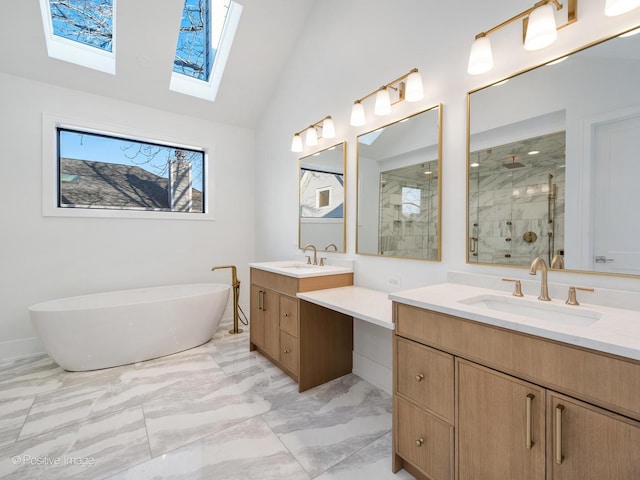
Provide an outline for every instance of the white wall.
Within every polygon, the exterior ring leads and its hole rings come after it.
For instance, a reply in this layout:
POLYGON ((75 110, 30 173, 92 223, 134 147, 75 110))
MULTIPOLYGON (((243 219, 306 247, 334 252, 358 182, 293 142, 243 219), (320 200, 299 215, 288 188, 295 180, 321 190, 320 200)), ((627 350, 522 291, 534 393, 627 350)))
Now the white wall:
MULTIPOLYGON (((323 0, 316 3, 297 45, 257 129, 256 188, 256 228, 260 235, 255 249, 259 261, 288 259, 296 252, 297 220, 297 154, 290 152, 291 135, 302 127, 329 115, 333 115, 338 140, 347 140, 347 255, 355 259, 355 281, 357 285, 392 291, 387 282, 391 276, 400 279, 399 290, 445 281, 447 271, 461 271, 528 278, 527 270, 466 264, 466 152, 467 92, 496 81, 526 68, 558 57, 583 45, 640 24, 640 9, 619 17, 610 18, 603 16, 604 0, 579 0, 578 22, 560 31, 558 41, 547 49, 528 53, 521 46, 522 30, 516 23, 492 35, 495 70, 480 76, 471 76, 466 73, 469 49, 476 34, 492 27, 532 5, 530 0, 503 1, 497 0, 455 2, 359 0, 323 0), (356 139, 358 135, 439 103, 443 104, 442 262, 436 263, 355 255, 356 201, 356 139), (404 103, 394 106, 390 117, 372 117, 373 100, 364 101, 368 120, 363 127, 349 127, 350 108, 354 101, 413 68, 419 67, 424 79, 425 99, 416 103, 404 103)), ((550 281, 640 291, 640 279, 550 272, 550 281)), ((318 150, 328 146, 321 141, 318 150)), ((308 148, 302 155, 314 153, 308 148)))
POLYGON ((0 73, 0 101, 3 113, 0 117, 0 130, 2 137, 2 207, 0 214, 2 233, 0 258, 0 361, 41 351, 30 324, 27 307, 32 304, 51 299, 104 291, 148 286, 203 282, 230 283, 230 271, 210 272, 211 266, 219 264, 237 264, 242 285, 241 303, 248 303, 249 274, 247 264, 254 259, 254 206, 253 181, 254 132, 249 129, 226 126, 36 82, 0 73), (150 132, 159 138, 208 148, 215 207, 215 221, 42 217, 42 112, 150 132))

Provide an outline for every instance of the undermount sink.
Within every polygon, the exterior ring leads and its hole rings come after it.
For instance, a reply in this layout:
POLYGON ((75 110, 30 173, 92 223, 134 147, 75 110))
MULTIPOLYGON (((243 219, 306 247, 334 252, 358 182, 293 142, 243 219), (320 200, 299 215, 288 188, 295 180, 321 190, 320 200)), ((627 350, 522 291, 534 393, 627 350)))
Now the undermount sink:
POLYGON ((577 307, 554 304, 547 302, 527 300, 522 298, 486 294, 461 300, 460 303, 475 307, 478 307, 497 312, 502 312, 535 319, 547 322, 554 322, 578 326, 590 326, 601 318, 602 314, 593 311, 581 309, 577 307))
POLYGON ((291 269, 306 270, 320 268, 323 268, 317 265, 316 265, 300 263, 294 263, 290 264, 287 264, 279 265, 280 268, 291 269))

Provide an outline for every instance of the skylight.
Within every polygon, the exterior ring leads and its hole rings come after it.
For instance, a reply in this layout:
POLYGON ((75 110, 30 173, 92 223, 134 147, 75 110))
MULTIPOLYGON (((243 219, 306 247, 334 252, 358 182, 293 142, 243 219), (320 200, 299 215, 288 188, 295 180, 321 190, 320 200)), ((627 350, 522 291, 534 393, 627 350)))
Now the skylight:
POLYGON ((230 0, 185 0, 170 85, 170 90, 214 101, 218 88, 242 10, 242 6, 230 0))
POLYGON ((40 0, 40 5, 49 57, 55 58, 115 75, 115 27, 114 16, 115 0, 40 0))

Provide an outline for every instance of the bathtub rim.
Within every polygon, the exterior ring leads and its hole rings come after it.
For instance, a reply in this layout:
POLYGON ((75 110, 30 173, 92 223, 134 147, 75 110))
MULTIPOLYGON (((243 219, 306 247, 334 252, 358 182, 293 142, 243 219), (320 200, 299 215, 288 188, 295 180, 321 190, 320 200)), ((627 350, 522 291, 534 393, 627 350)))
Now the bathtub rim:
POLYGON ((28 307, 28 311, 36 313, 41 312, 86 311, 136 305, 141 305, 194 297, 231 289, 230 285, 217 282, 203 282, 201 283, 177 284, 133 288, 109 291, 104 291, 80 295, 47 300, 33 304, 28 307), (219 287, 208 290, 196 291, 179 295, 168 296, 164 298, 142 298, 138 301, 130 301, 105 305, 98 305, 88 306, 87 304, 69 305, 64 305, 63 302, 69 302, 86 300, 92 297, 100 297, 115 296, 119 294, 133 294, 136 292, 152 290, 170 289, 180 287, 197 287, 202 287, 206 286, 213 287, 219 287), (61 304, 56 307, 53 307, 57 304, 61 304))

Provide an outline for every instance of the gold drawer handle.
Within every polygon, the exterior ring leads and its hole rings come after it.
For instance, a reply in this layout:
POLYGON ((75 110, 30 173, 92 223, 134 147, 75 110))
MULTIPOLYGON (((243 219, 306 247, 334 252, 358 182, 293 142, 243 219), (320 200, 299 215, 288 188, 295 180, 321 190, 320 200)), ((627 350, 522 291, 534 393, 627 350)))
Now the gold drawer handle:
POLYGON ((424 441, 424 439, 422 438, 420 438, 416 440, 416 443, 415 441, 417 447, 421 447, 423 445, 424 441))
POLYGON ((424 379, 424 375, 422 374, 417 374, 415 377, 416 382, 420 382, 424 379))
POLYGON ((557 405, 555 409, 555 460, 556 464, 560 465, 563 461, 562 448, 562 413, 565 407, 561 405, 557 405))
POLYGON ((526 431, 526 448, 531 449, 534 443, 532 437, 532 403, 535 396, 532 394, 528 394, 526 397, 526 416, 527 420, 526 431))
POLYGON ((284 354, 286 354, 290 353, 290 350, 289 349, 285 349, 284 352, 284 354))

